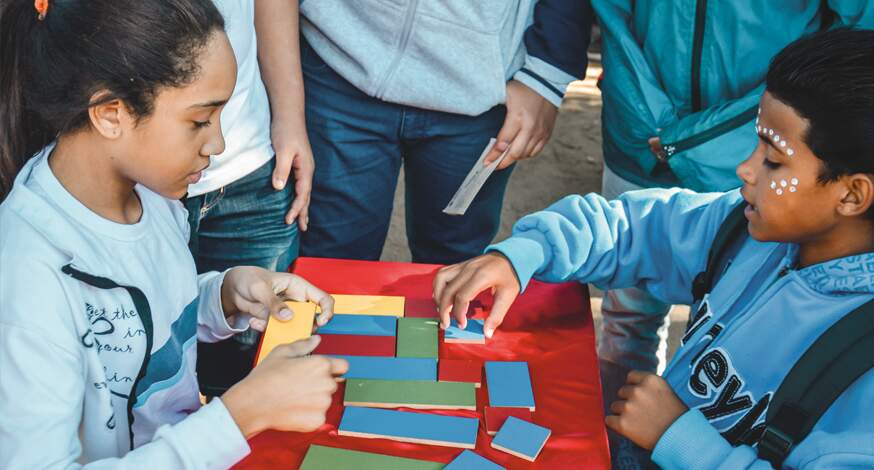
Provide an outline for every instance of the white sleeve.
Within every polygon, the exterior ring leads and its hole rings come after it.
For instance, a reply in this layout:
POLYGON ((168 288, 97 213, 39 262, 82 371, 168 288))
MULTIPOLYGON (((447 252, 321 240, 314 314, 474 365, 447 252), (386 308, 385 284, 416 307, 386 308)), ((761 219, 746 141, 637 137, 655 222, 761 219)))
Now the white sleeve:
POLYGON ((213 271, 198 275, 199 302, 198 307, 198 342, 214 342, 226 339, 235 334, 248 330, 247 324, 240 328, 235 328, 228 323, 223 310, 221 296, 221 290, 226 271, 221 273, 213 271))
MULTIPOLYGON (((100 413, 99 409, 85 406, 86 389, 92 385, 87 382, 87 356, 74 329, 63 319, 74 317, 57 275, 48 266, 32 265, 17 272, 15 276, 0 276, 0 295, 3 310, 0 314, 0 467, 13 469, 50 468, 58 469, 79 468, 83 445, 91 436, 82 430, 83 413, 100 413)), ((90 462, 83 468, 157 468, 211 469, 229 467, 249 453, 248 444, 223 404, 217 400, 174 425, 160 427, 152 441, 121 457, 90 462)))

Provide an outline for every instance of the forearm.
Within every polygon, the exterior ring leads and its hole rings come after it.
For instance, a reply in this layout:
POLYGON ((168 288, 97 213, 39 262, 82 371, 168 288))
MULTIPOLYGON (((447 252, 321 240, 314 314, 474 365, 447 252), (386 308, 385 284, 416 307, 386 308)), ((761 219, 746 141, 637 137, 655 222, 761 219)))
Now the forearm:
POLYGON ((258 45, 258 57, 262 80, 265 85, 269 98, 273 123, 304 126, 304 92, 300 58, 298 2, 293 0, 256 0, 255 5, 255 23, 258 45))

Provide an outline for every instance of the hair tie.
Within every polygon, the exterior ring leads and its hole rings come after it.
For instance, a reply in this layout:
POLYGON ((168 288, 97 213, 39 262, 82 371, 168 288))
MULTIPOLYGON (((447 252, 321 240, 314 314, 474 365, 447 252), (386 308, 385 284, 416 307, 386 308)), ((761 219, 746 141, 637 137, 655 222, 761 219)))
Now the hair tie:
POLYGON ((37 19, 41 21, 45 19, 49 5, 49 0, 35 0, 34 5, 35 9, 39 14, 37 19))

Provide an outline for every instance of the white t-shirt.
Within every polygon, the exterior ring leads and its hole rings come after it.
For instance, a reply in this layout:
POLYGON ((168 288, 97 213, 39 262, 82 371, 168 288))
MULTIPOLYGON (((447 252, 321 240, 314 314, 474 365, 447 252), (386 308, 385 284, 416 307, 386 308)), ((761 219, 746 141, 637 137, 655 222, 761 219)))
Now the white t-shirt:
POLYGON ((201 408, 195 368, 197 341, 217 341, 235 333, 223 317, 220 292, 223 275, 214 271, 198 276, 187 246, 188 231, 187 214, 179 201, 168 200, 139 185, 136 189, 144 210, 140 222, 129 225, 116 223, 98 216, 66 191, 47 164, 51 146, 29 161, 15 181, 14 189, 0 207, 0 411, 0 468, 70 468, 76 463, 103 468, 227 468, 249 452, 247 442, 220 399, 201 408))
POLYGON ((225 20, 225 30, 232 46, 238 67, 236 84, 231 98, 222 111, 221 125, 226 145, 224 153, 211 157, 211 163, 199 182, 189 186, 188 196, 192 197, 211 192, 240 179, 254 171, 270 160, 274 155, 270 137, 270 109, 266 90, 261 78, 257 55, 257 42, 254 21, 254 0, 213 0, 225 20))

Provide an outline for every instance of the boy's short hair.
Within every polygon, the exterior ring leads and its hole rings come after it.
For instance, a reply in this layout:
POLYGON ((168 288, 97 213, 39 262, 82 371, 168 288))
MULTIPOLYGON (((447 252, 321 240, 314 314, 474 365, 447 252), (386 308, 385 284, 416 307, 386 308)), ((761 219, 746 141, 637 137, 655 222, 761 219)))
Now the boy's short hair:
POLYGON ((861 30, 841 28, 810 35, 793 42, 776 55, 770 65, 766 79, 766 89, 775 98, 792 108, 810 123, 804 138, 805 143, 824 164, 818 179, 822 183, 834 181, 845 175, 860 173, 874 174, 874 30, 861 30))

